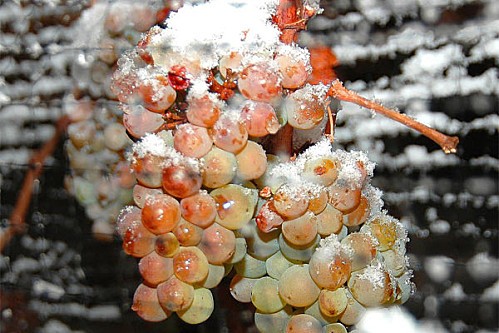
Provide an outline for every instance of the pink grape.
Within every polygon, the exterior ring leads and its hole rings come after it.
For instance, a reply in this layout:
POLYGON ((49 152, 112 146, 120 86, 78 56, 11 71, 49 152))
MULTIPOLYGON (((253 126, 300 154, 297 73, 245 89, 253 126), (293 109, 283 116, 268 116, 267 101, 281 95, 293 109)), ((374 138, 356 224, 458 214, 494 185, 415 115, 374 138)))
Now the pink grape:
POLYGON ((156 322, 162 321, 166 319, 170 315, 170 311, 166 311, 160 306, 157 294, 156 288, 152 288, 147 286, 141 283, 136 290, 134 295, 132 309, 134 311, 142 318, 147 321, 156 322))
POLYGON ((174 135, 173 143, 175 149, 184 155, 190 157, 199 158, 205 155, 211 149, 212 145, 212 141, 210 137, 206 128, 187 123, 178 126, 176 131, 174 135))
POLYGON ((255 137, 262 137, 271 134, 275 134, 279 130, 280 126, 279 122, 273 107, 269 103, 247 101, 243 106, 241 112, 241 116, 249 135, 255 137))
POLYGON ((272 101, 281 95, 282 89, 280 84, 281 80, 277 71, 272 69, 268 64, 263 63, 247 65, 239 74, 238 87, 243 96, 247 98, 255 101, 268 102, 272 101))

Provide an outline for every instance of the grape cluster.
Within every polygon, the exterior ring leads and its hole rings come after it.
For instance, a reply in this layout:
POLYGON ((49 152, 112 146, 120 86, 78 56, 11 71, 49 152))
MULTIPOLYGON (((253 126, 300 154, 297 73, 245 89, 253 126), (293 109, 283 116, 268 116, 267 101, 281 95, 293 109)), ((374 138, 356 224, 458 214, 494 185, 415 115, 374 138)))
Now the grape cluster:
MULTIPOLYGON (((133 188, 133 205, 122 209, 116 228, 123 239, 123 249, 129 255, 140 258, 139 269, 144 281, 136 290, 132 308, 147 321, 162 321, 175 312, 186 323, 196 324, 205 321, 213 312, 214 302, 210 289, 216 287, 225 276, 231 274, 231 293, 236 300, 254 304, 256 327, 263 332, 303 331, 304 326, 311 332, 346 332, 345 327, 357 323, 365 308, 405 302, 411 291, 410 275, 405 255, 406 232, 401 224, 381 209, 380 191, 369 185, 374 166, 362 152, 333 151, 329 138, 320 140, 291 160, 283 154, 276 139, 286 127, 302 137, 309 131, 323 130, 329 101, 327 84, 309 84, 311 69, 309 52, 295 44, 285 44, 279 40, 280 31, 272 20, 277 8, 277 1, 214 1, 196 6, 185 6, 167 20, 167 29, 155 27, 145 34, 135 49, 120 58, 112 87, 121 104, 124 128, 135 142, 127 157, 137 182, 133 188), (188 32, 196 18, 205 25, 202 31, 188 32)), ((318 12, 319 8, 314 1, 305 1, 306 10, 318 12)))

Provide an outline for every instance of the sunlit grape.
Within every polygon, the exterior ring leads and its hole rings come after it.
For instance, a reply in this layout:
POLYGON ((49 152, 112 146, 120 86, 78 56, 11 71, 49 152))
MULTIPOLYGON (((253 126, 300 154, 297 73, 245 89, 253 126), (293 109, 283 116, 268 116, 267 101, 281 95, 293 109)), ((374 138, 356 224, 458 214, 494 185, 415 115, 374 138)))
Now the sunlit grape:
POLYGON ((397 250, 389 250, 381 252, 387 269, 393 276, 398 277, 404 273, 406 269, 407 264, 407 260, 404 254, 397 250))
POLYGON ((223 114, 217 121, 213 127, 211 131, 213 141, 215 145, 219 148, 232 153, 236 154, 242 150, 245 146, 247 142, 248 138, 248 133, 243 123, 236 117, 236 118, 230 114, 223 114))
POLYGON ((225 274, 225 267, 222 265, 217 265, 209 264, 208 266, 209 268, 207 277, 200 283, 200 286, 211 289, 212 288, 214 288, 219 285, 225 274))
POLYGON ((162 321, 166 319, 171 313, 167 310, 166 311, 160 306, 156 290, 156 288, 152 288, 147 286, 141 283, 137 288, 134 295, 133 299, 132 310, 136 312, 138 316, 142 318, 147 321, 156 322, 162 321))
POLYGON ((338 210, 331 205, 327 204, 325 209, 321 213, 317 215, 317 232, 322 236, 328 236, 332 234, 338 234, 343 226, 342 221, 343 223, 343 214, 338 210))
POLYGON ((147 199, 142 210, 142 221, 145 227, 155 234, 163 234, 171 231, 180 220, 180 210, 178 201, 169 195, 163 194, 159 194, 147 199))
POLYGON ((241 113, 241 117, 249 135, 255 137, 262 137, 270 134, 274 134, 280 129, 280 125, 273 107, 268 103, 248 101, 242 106, 241 113))
POLYGON ((320 240, 320 236, 318 234, 316 237, 311 243, 303 246, 299 246, 291 244, 284 238, 282 234, 279 237, 279 243, 280 249, 284 256, 291 261, 295 261, 308 262, 315 251, 318 245, 320 240))
POLYGON ((201 281, 206 278, 208 271, 208 261, 206 257, 202 251, 196 247, 191 246, 187 247, 181 247, 177 253, 173 258, 173 268, 175 276, 181 280, 187 283, 193 284, 201 281))
POLYGON ((230 183, 235 176, 236 175, 237 163, 235 155, 231 153, 213 146, 212 149, 202 158, 203 162, 203 186, 210 188, 217 188, 230 183))
POLYGON ((239 75, 238 83, 238 87, 241 93, 247 98, 255 101, 268 102, 272 101, 281 95, 282 89, 280 84, 281 80, 277 71, 272 68, 266 63, 260 63, 256 64, 252 64, 244 68, 239 75))
MULTIPOLYGON (((155 252, 164 257, 170 258, 174 256, 178 251, 180 246, 179 242, 177 238, 172 232, 158 235, 155 241, 155 252)), ((180 223, 176 225, 178 229, 178 226, 180 223)))
POLYGON ((324 211, 328 203, 329 199, 327 191, 324 189, 319 191, 319 193, 310 193, 309 197, 309 203, 308 210, 317 215, 324 211))
POLYGON ((275 59, 279 66, 279 70, 282 76, 282 87, 290 89, 295 89, 301 87, 306 81, 309 75, 305 64, 301 60, 295 59, 289 55, 281 54, 282 55, 277 55, 275 59))
POLYGON ((307 180, 314 183, 324 186, 328 186, 332 184, 337 178, 338 174, 338 169, 335 161, 331 158, 323 156, 312 159, 308 159, 304 164, 303 177, 307 180))
POLYGON ((321 290, 318 301, 320 311, 325 315, 331 317, 336 317, 340 315, 345 310, 348 303, 348 300, 345 288, 341 287, 333 291, 325 289, 321 290))
POLYGON ((333 206, 344 214, 347 214, 353 211, 358 207, 360 203, 361 193, 361 189, 352 189, 348 187, 337 185, 336 183, 329 187, 329 192, 330 202, 333 206))
POLYGON ((198 247, 206 256, 209 263, 214 264, 222 264, 231 258, 235 251, 235 246, 236 239, 234 234, 232 231, 225 228, 217 223, 214 223, 203 231, 202 237, 198 247))
POLYGON ((255 283, 260 279, 256 278, 250 278, 244 277, 240 275, 235 275, 232 279, 230 285, 230 292, 233 298, 242 303, 251 303, 251 292, 255 283))
POLYGON ((155 286, 162 282, 168 280, 173 274, 173 260, 170 258, 166 258, 159 255, 153 251, 144 257, 140 260, 138 265, 140 274, 144 279, 149 286, 155 286))
POLYGON ((302 129, 311 129, 318 125, 322 120, 326 112, 326 108, 328 103, 328 99, 322 99, 307 85, 304 87, 287 96, 283 104, 284 110, 286 111, 288 122, 293 128, 302 129))
POLYGON ((249 278, 260 278, 266 274, 266 265, 265 261, 257 259, 248 254, 246 254, 241 261, 237 262, 234 267, 238 275, 249 278))
POLYGON ((208 133, 206 128, 187 123, 178 126, 174 136, 174 148, 184 155, 190 157, 199 158, 205 155, 211 150, 212 144, 212 140, 208 133))
POLYGON ((353 273, 348 282, 348 286, 351 293, 358 302, 367 307, 372 307, 379 306, 388 302, 392 297, 395 291, 392 279, 393 279, 382 265, 373 264, 362 270, 353 273))
POLYGON ((261 145, 252 141, 248 141, 247 145, 236 155, 237 167, 236 175, 238 179, 243 181, 250 180, 258 178, 263 175, 267 167, 267 161, 265 153, 261 145))
POLYGON ((282 297, 285 302, 295 307, 305 307, 310 305, 316 301, 320 292, 319 288, 312 279, 309 273, 309 265, 305 264, 306 265, 295 265, 288 268, 281 276, 278 287, 280 296, 282 297))
POLYGON ((334 290, 343 285, 349 278, 351 270, 351 260, 348 252, 339 242, 336 237, 330 236, 321 243, 321 245, 312 256, 310 260, 310 274, 317 285, 323 288, 334 290))
POLYGON ((214 199, 206 192, 202 191, 189 197, 181 199, 180 206, 182 217, 188 221, 200 227, 205 228, 211 225, 214 221, 217 214, 216 203, 214 199))
POLYGON ((341 243, 349 246, 352 250, 352 271, 355 271, 365 267, 375 258, 377 252, 375 243, 370 235, 362 233, 351 233, 344 238, 341 243))
POLYGON ((290 261, 285 257, 283 255, 280 251, 278 251, 266 260, 266 268, 267 274, 271 277, 275 279, 280 279, 285 270, 294 265, 294 263, 290 261))
POLYGON ((183 310, 179 310, 177 313, 180 319, 189 324, 198 324, 203 322, 207 320, 211 315, 214 309, 214 301, 213 296, 210 290, 205 288, 198 288, 194 290, 194 299, 190 307, 183 310))
POLYGON ((370 212, 370 207, 368 199, 363 195, 361 195, 359 205, 351 212, 343 216, 343 222, 346 226, 351 227, 360 225, 366 221, 369 216, 370 212))
POLYGON ((317 233, 317 219, 312 212, 308 212, 303 215, 295 219, 286 221, 282 225, 282 233, 288 242, 294 245, 302 246, 308 244, 313 241, 316 237, 317 233))
POLYGON ((123 246, 124 252, 132 256, 137 257, 143 257, 148 254, 154 250, 155 244, 156 236, 152 233, 139 221, 135 221, 129 225, 126 229, 123 239, 123 246))
POLYGON ((353 325, 357 324, 366 310, 360 303, 356 301, 354 297, 349 293, 347 291, 347 305, 345 311, 340 315, 339 320, 342 323, 347 326, 353 325))
POLYGON ((201 240, 203 233, 203 229, 200 227, 189 222, 182 218, 181 218, 179 222, 172 231, 177 240, 180 245, 185 246, 193 246, 198 245, 201 240))
POLYGON ((265 313, 273 313, 278 311, 282 309, 286 304, 280 296, 278 290, 278 281, 270 277, 262 277, 255 283, 252 289, 251 296, 251 300, 253 304, 260 312, 265 313))
POLYGON ((171 165, 163 169, 162 181, 163 189, 170 195, 180 198, 184 198, 192 195, 198 192, 202 185, 202 177, 200 172, 193 167, 187 164, 171 165))
POLYGON ((291 306, 286 306, 281 310, 274 313, 263 313, 257 309, 254 315, 254 319, 255 325, 260 333, 281 333, 285 331, 285 327, 293 312, 291 306))
POLYGON ((143 208, 146 201, 148 197, 152 197, 158 194, 162 194, 162 190, 155 188, 151 188, 143 186, 139 184, 136 184, 133 188, 133 196, 134 202, 139 208, 143 208))
POLYGON ((176 98, 176 92, 170 85, 167 77, 163 75, 152 75, 145 78, 141 78, 137 91, 145 108, 153 112, 162 113, 172 105, 176 98))
POLYGON ((298 217, 304 214, 308 207, 309 203, 308 197, 303 193, 302 189, 298 187, 287 185, 281 185, 274 195, 274 206, 277 212, 284 217, 289 219, 293 219, 298 217))
POLYGON ((253 216, 258 197, 257 191, 252 189, 246 188, 242 186, 233 184, 229 184, 214 190, 209 194, 214 198, 217 205, 217 213, 216 222, 225 227, 231 230, 239 229, 249 222, 253 216))
POLYGON ((322 333, 322 326, 320 322, 315 318, 309 315, 305 314, 299 314, 291 317, 286 326, 286 333, 298 332, 309 333, 322 333))
POLYGON ((194 290, 193 286, 184 282, 180 280, 175 276, 172 276, 166 281, 162 283, 157 286, 157 293, 158 299, 161 305, 165 310, 174 312, 179 311, 183 309, 189 308, 193 301, 194 297, 194 290))
POLYGON ((214 126, 220 115, 220 109, 216 102, 210 97, 211 96, 207 94, 201 97, 188 96, 188 107, 186 111, 186 115, 188 120, 191 124, 208 128, 214 126))
POLYGON ((363 232, 370 233, 377 241, 378 251, 385 251, 394 247, 397 242, 405 242, 406 237, 406 233, 403 228, 397 220, 389 216, 385 215, 380 215, 373 220, 367 224, 365 224, 361 230, 363 232))

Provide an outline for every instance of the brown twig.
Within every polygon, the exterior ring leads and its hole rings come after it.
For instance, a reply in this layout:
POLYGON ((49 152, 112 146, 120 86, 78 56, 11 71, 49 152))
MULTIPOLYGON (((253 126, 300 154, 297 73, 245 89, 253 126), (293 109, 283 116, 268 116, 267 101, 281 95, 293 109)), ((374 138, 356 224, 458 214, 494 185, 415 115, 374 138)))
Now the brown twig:
POLYGON ((457 145, 459 141, 458 137, 453 136, 451 137, 443 134, 409 117, 394 110, 385 107, 373 101, 367 99, 345 88, 339 80, 334 80, 329 90, 328 95, 339 100, 350 102, 365 107, 403 124, 419 132, 434 141, 442 148, 445 153, 455 153, 457 145))
POLYGON ((0 253, 16 234, 24 233, 25 228, 25 218, 30 204, 33 191, 33 185, 35 180, 39 178, 43 170, 43 166, 45 159, 53 153, 62 135, 66 130, 70 122, 69 116, 62 116, 57 122, 55 128, 55 132, 50 140, 45 143, 40 150, 33 155, 29 162, 29 169, 27 172, 14 208, 9 218, 9 226, 0 235, 0 253))

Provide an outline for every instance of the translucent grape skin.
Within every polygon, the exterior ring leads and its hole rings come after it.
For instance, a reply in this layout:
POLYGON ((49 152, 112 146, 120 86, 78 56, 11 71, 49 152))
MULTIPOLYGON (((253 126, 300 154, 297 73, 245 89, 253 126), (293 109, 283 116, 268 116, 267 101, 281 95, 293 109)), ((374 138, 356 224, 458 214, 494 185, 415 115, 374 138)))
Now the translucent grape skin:
POLYGON ((220 110, 218 106, 212 101, 208 95, 200 97, 188 97, 188 108, 186 111, 186 115, 188 120, 191 124, 208 128, 214 126, 220 115, 220 110))
POLYGON ((282 91, 280 83, 280 78, 277 72, 272 70, 267 63, 259 63, 257 64, 252 64, 245 67, 240 73, 238 81, 238 87, 243 96, 254 101, 266 102, 270 102, 280 96, 282 91))
POLYGON ((263 313, 257 309, 254 316, 255 325, 260 332, 265 333, 281 333, 285 331, 286 325, 292 314, 292 309, 290 306, 286 306, 281 310, 272 314, 263 313))
POLYGON ((206 128, 187 123, 178 126, 174 135, 174 141, 173 139, 174 148, 181 153, 186 156, 195 158, 199 158, 205 155, 211 148, 213 143, 211 138, 206 128))
POLYGON ((141 158, 136 157, 132 162, 131 166, 134 173, 139 183, 145 187, 150 188, 156 188, 161 187, 162 181, 162 166, 163 158, 158 156, 152 155, 148 155, 141 158))
POLYGON ((310 274, 317 285, 330 290, 334 290, 343 285, 349 278, 351 271, 351 261, 347 254, 342 251, 335 251, 328 248, 319 248, 312 256, 310 260, 310 274))
POLYGON ((138 87, 138 94, 140 97, 145 108, 153 112, 158 113, 162 113, 171 106, 174 102, 176 98, 176 91, 169 85, 168 78, 162 75, 158 75, 155 77, 151 77, 140 81, 140 85, 138 87))
MULTIPOLYGON (((179 242, 177 238, 172 232, 158 235, 155 241, 155 252, 164 257, 170 258, 174 256, 178 251, 180 246, 179 242)), ((176 225, 178 229, 180 223, 176 225)))
POLYGON ((201 240, 203 233, 203 229, 200 227, 185 220, 185 219, 181 218, 179 222, 176 226, 172 231, 177 240, 178 243, 183 246, 195 246, 199 244, 201 240))
POLYGON ((257 225, 259 229, 263 232, 267 233, 277 229, 284 221, 282 217, 278 214, 274 206, 274 202, 272 199, 265 202, 264 204, 260 209, 255 219, 257 225))
POLYGON ((216 205, 215 201, 208 193, 204 192, 200 192, 189 197, 183 198, 180 203, 180 206, 182 217, 188 221, 202 228, 206 228, 210 226, 214 221, 217 214, 216 205))
POLYGON ((163 169, 162 180, 163 189, 169 194, 178 198, 184 198, 193 195, 199 191, 202 185, 202 178, 201 173, 190 166, 186 164, 180 164, 178 165, 172 165, 163 169))
POLYGON ((345 288, 341 287, 333 291, 325 289, 321 290, 319 297, 319 306, 320 310, 324 315, 332 317, 336 317, 340 315, 346 308, 348 300, 345 288))
POLYGON ((352 271, 356 271, 367 266, 372 260, 376 257, 377 251, 375 244, 371 236, 367 234, 359 233, 350 233, 340 242, 346 245, 353 249, 352 262, 352 271))
POLYGON ((282 232, 287 241, 295 245, 302 246, 308 244, 313 241, 316 237, 317 233, 317 219, 312 212, 308 212, 295 219, 286 221, 282 225, 282 232))
POLYGON ((278 189, 274 195, 274 206, 277 212, 282 216, 288 219, 293 219, 297 218, 305 213, 309 205, 309 201, 307 197, 301 193, 299 189, 297 190, 287 185, 283 185, 278 189))
POLYGON ((361 197, 361 189, 352 189, 348 187, 338 185, 335 183, 329 187, 330 198, 330 202, 333 206, 344 214, 351 213, 353 211, 359 206, 361 197))
POLYGON ((251 300, 253 304, 257 309, 263 313, 274 313, 282 309, 286 304, 282 299, 279 294, 278 289, 278 281, 267 276, 259 279, 255 284, 252 289, 251 296, 251 300))
POLYGON ((129 134, 134 137, 138 139, 142 137, 147 133, 151 133, 155 132, 160 129, 164 122, 162 115, 157 113, 152 112, 146 109, 140 105, 129 106, 130 109, 131 110, 123 115, 123 124, 129 134))
POLYGON ((235 155, 231 153, 216 147, 214 147, 202 158, 203 162, 203 186, 210 188, 217 188, 229 184, 236 175, 237 163, 235 155))
POLYGON ((132 310, 136 312, 140 317, 147 321, 154 322, 159 322, 165 320, 171 313, 167 310, 165 311, 160 305, 156 290, 156 288, 152 288, 141 283, 136 290, 133 299, 132 310))
POLYGON ((211 133, 214 144, 219 148, 226 151, 236 154, 242 150, 245 146, 248 140, 248 133, 245 126, 238 118, 230 117, 230 115, 222 115, 215 124, 211 130, 211 133))
POLYGON ((324 186, 328 186, 332 184, 337 179, 338 173, 338 169, 335 161, 330 158, 326 157, 317 157, 319 158, 311 159, 307 160, 304 165, 303 176, 306 179, 314 183, 324 186))
POLYGON ((248 254, 246 254, 243 259, 234 265, 234 267, 238 275, 249 278, 258 278, 263 277, 266 273, 266 265, 265 261, 257 259, 248 254))
POLYGON ((141 184, 136 184, 133 189, 133 196, 134 202, 139 208, 143 208, 146 200, 149 196, 153 196, 157 194, 162 194, 162 190, 155 188, 151 188, 140 185, 141 184))
POLYGON ((370 207, 369 200, 362 194, 360 198, 359 204, 351 213, 345 214, 343 218, 343 222, 346 226, 351 227, 357 226, 362 224, 366 221, 369 216, 370 212, 370 207))
POLYGON ((257 201, 257 194, 256 190, 249 189, 239 185, 230 184, 213 190, 210 194, 214 199, 217 205, 217 216, 215 221, 226 228, 232 230, 236 230, 241 228, 250 221, 254 213, 257 201))
POLYGON ((149 286, 157 286, 158 284, 167 280, 173 275, 173 260, 170 258, 166 258, 159 255, 153 251, 144 257, 140 260, 138 265, 140 274, 149 286))
POLYGON ((305 307, 310 305, 316 301, 320 292, 319 288, 312 279, 309 273, 309 264, 297 265, 289 267, 280 277, 278 289, 280 295, 286 303, 295 307, 305 307))
POLYGON ((144 226, 141 222, 134 222, 129 225, 126 229, 125 234, 123 238, 123 246, 124 252, 134 257, 141 258, 153 251, 155 247, 156 236, 146 228, 144 226))
POLYGON ((242 118, 249 135, 253 137, 263 137, 270 134, 274 134, 280 129, 280 125, 273 107, 267 103, 247 101, 243 106, 241 112, 241 118, 242 118))
POLYGON ((322 333, 322 326, 320 322, 315 318, 309 315, 305 314, 299 314, 291 317, 286 326, 286 333, 322 333))
POLYGON ((229 260, 235 252, 236 242, 234 232, 225 228, 217 223, 213 223, 209 228, 204 229, 201 240, 198 246, 201 251, 206 255, 207 259, 210 264, 222 264, 229 260))
POLYGON ((282 78, 282 87, 289 89, 295 89, 300 87, 305 84, 309 74, 305 65, 302 61, 294 59, 288 55, 281 54, 277 55, 275 59, 279 66, 279 70, 281 74, 282 78))
POLYGON ((243 181, 256 179, 263 175, 266 170, 267 166, 267 159, 264 151, 262 146, 252 141, 248 141, 246 145, 236 156, 237 168, 236 175, 238 179, 243 181))
POLYGON ((207 320, 211 315, 214 309, 214 301, 213 296, 210 290, 206 288, 198 288, 194 290, 194 298, 192 304, 188 308, 178 311, 177 314, 181 320, 189 324, 195 325, 203 322, 207 320))
POLYGON ((328 203, 325 208, 321 213, 317 215, 317 229, 318 233, 322 236, 328 236, 332 234, 338 234, 343 226, 343 214, 338 210, 328 203))
POLYGON ((180 210, 178 201, 169 195, 163 194, 159 194, 147 199, 142 210, 142 221, 145 227, 155 234, 163 234, 171 231, 180 220, 180 210))
POLYGON ((315 95, 311 98, 303 98, 296 92, 287 96, 287 97, 284 103, 284 107, 287 115, 288 124, 294 128, 306 130, 313 128, 320 124, 324 117, 327 103, 324 101, 320 100, 315 95))
POLYGON ((182 310, 188 308, 192 304, 194 297, 194 287, 180 280, 177 277, 173 276, 166 281, 162 283, 157 286, 157 296, 162 308, 167 311, 171 311, 173 312, 182 310))
POLYGON ((187 247, 181 247, 178 252, 173 258, 173 268, 175 276, 179 279, 187 283, 192 284, 197 283, 205 279, 208 274, 208 261, 206 257, 202 251, 196 247, 191 246, 187 247))
POLYGON ((242 303, 251 303, 251 291, 254 285, 259 279, 257 278, 249 278, 241 276, 236 274, 232 279, 230 285, 230 292, 233 298, 242 303))

